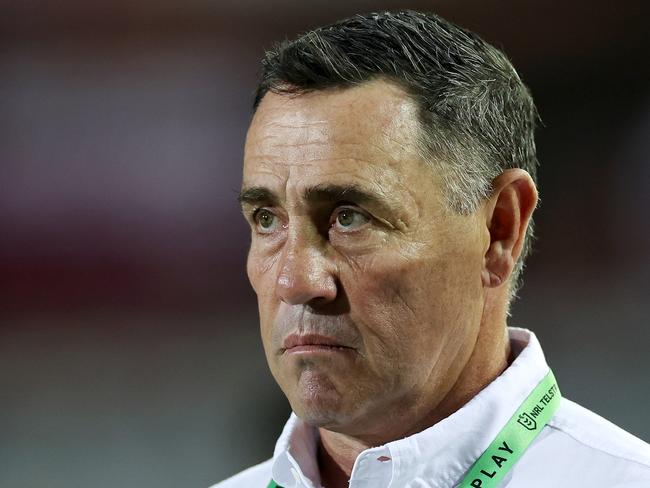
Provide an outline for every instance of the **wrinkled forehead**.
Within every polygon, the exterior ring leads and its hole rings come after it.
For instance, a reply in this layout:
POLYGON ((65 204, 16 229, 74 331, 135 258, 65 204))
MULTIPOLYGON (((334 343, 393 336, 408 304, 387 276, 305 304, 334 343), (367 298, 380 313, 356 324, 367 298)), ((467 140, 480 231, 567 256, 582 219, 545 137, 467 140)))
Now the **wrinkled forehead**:
POLYGON ((399 87, 384 81, 372 81, 355 87, 331 89, 295 95, 268 93, 259 105, 248 132, 245 150, 245 176, 262 164, 307 164, 319 161, 331 162, 344 159, 379 162, 383 165, 397 164, 418 154, 417 138, 418 134, 417 109, 415 102, 399 87))

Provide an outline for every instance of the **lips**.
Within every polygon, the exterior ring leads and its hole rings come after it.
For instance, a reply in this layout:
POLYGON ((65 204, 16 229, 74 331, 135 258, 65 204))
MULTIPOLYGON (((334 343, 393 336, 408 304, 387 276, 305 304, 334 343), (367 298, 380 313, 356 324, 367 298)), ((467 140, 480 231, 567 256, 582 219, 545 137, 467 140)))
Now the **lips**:
POLYGON ((309 352, 333 350, 351 349, 350 347, 346 346, 340 341, 334 338, 317 334, 310 334, 302 335, 292 334, 286 338, 283 344, 283 348, 285 352, 309 352))

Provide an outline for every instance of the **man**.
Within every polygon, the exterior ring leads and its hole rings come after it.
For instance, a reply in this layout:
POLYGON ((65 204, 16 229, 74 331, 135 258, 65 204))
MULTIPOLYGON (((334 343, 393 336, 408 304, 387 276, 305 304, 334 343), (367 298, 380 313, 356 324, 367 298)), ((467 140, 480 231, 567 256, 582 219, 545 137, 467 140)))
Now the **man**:
POLYGON ((409 11, 356 16, 306 34, 267 53, 246 143, 241 205, 253 233, 246 271, 258 297, 262 338, 270 369, 294 410, 270 460, 216 485, 220 488, 243 487, 494 487, 650 487, 650 448, 645 443, 562 397, 533 332, 506 328, 509 304, 519 286, 523 261, 530 245, 533 212, 537 202, 534 132, 536 111, 529 93, 504 55, 474 35, 433 15, 409 11))

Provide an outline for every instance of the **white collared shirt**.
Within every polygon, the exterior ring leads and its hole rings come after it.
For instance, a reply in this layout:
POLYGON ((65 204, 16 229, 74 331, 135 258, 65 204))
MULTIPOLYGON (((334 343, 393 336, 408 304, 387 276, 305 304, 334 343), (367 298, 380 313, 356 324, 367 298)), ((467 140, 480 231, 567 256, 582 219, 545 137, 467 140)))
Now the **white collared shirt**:
MULTIPOLYGON (((402 439, 363 451, 355 460, 348 488, 451 488, 459 484, 467 472, 549 370, 535 334, 525 329, 509 328, 512 351, 517 357, 504 372, 459 410, 426 430, 402 439)), ((551 420, 507 474, 499 486, 511 488, 555 488, 562 487, 617 488, 650 488, 650 446, 595 414, 562 397, 559 408, 551 420)), ((292 414, 277 442, 273 458, 238 474, 211 488, 266 488, 272 477, 283 488, 317 488, 321 487, 316 455, 319 435, 317 429, 310 427, 292 414)))

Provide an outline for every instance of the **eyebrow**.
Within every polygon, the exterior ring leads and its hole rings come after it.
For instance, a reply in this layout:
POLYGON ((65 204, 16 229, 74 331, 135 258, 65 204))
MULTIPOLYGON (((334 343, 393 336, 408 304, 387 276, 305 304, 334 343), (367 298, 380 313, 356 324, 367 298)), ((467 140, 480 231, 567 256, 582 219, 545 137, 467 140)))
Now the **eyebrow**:
MULTIPOLYGON (((306 201, 313 203, 324 203, 347 202, 370 205, 377 208, 381 211, 388 212, 395 212, 397 208, 395 204, 386 200, 379 195, 358 185, 348 185, 324 184, 322 185, 315 185, 304 190, 303 197, 306 201)), ((238 199, 241 205, 266 205, 275 206, 279 204, 279 198, 274 192, 265 187, 255 186, 241 189, 238 199)))
POLYGON ((270 190, 264 187, 257 187, 242 188, 238 196, 238 201, 242 207, 245 204, 253 206, 254 205, 266 205, 275 206, 280 202, 276 194, 270 190))

